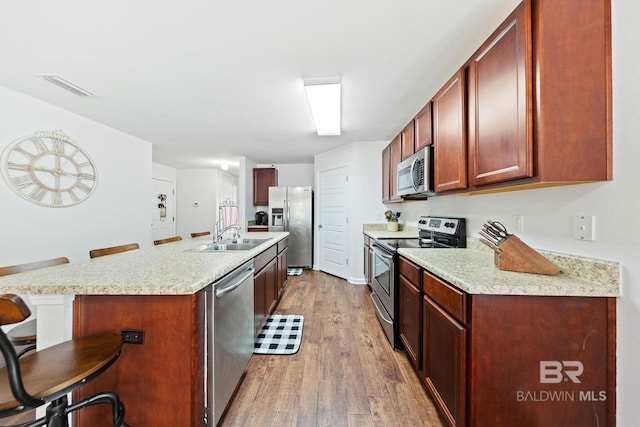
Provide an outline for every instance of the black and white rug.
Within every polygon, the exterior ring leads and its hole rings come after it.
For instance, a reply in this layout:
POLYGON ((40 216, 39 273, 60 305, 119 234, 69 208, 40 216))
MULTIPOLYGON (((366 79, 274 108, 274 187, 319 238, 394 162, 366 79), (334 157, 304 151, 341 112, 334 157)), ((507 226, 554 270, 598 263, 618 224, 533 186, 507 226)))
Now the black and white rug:
POLYGON ((297 276, 302 274, 303 269, 301 268, 288 268, 287 273, 288 276, 297 276))
POLYGON ((259 354, 273 354, 284 355, 296 353, 299 349, 301 342, 304 321, 304 317, 300 315, 270 315, 255 340, 254 347, 254 353, 259 354))

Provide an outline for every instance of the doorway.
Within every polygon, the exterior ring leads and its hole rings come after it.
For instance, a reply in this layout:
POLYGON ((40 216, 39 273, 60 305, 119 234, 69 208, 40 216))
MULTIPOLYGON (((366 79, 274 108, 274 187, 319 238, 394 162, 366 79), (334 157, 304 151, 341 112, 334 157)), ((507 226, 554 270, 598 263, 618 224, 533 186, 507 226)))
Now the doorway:
POLYGON ((349 208, 348 183, 349 167, 341 167, 321 172, 319 176, 319 214, 318 229, 319 251, 319 266, 320 270, 344 279, 348 278, 348 265, 349 244, 348 216, 349 208))
POLYGON ((152 233, 152 240, 157 240, 171 237, 176 235, 175 222, 175 182, 153 178, 153 190, 151 203, 152 233))

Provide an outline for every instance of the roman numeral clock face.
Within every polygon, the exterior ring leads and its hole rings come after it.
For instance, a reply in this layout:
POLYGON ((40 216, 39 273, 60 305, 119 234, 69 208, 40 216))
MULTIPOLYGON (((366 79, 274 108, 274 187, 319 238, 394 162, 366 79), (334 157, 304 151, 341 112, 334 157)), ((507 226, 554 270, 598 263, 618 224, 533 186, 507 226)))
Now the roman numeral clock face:
POLYGON ((46 131, 22 138, 12 143, 4 150, 0 159, 0 165, 3 177, 12 190, 25 199, 40 206, 49 207, 65 207, 77 204, 87 199, 95 190, 97 182, 97 170, 95 164, 86 152, 72 139, 60 131, 46 131))

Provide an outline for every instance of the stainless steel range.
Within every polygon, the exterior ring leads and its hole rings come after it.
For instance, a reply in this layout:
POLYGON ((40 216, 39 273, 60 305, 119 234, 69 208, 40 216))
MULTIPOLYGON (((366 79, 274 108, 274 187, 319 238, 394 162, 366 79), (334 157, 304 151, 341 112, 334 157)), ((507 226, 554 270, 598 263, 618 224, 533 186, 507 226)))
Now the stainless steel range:
POLYGON ((397 319, 398 306, 397 302, 398 282, 398 248, 466 248, 466 222, 464 218, 456 218, 421 216, 418 222, 418 238, 375 239, 372 244, 371 285, 372 291, 370 295, 378 318, 387 337, 394 348, 398 349, 403 348, 399 338, 397 319))

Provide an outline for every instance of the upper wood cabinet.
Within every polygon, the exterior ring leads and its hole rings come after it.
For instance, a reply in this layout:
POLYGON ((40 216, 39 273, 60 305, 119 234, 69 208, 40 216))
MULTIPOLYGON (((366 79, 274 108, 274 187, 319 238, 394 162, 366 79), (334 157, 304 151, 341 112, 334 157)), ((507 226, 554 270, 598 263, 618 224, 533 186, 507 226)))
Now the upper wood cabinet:
POLYGON ((390 152, 391 147, 388 145, 383 149, 382 156, 382 198, 383 202, 389 201, 391 196, 390 189, 390 152))
POLYGON ((467 153, 465 107, 465 78, 464 69, 460 69, 433 98, 433 135, 435 159, 434 164, 434 188, 436 192, 458 189, 463 189, 467 187, 467 153))
POLYGON ((432 104, 430 100, 417 115, 414 121, 415 143, 415 150, 416 152, 425 147, 433 144, 432 108, 432 104))
POLYGON ((612 179, 611 15, 610 0, 563 0, 551 2, 532 1, 532 43, 535 49, 533 59, 535 97, 534 110, 535 122, 534 179, 540 183, 551 183, 601 181, 612 179))
POLYGON ((585 182, 612 180, 611 85, 611 29, 609 0, 588 0, 579 2, 564 0, 549 2, 525 0, 477 52, 468 64, 469 104, 469 185, 472 191, 493 191, 534 188, 585 182))
POLYGON ((400 134, 401 138, 401 159, 404 160, 414 154, 415 150, 415 139, 414 124, 414 120, 413 120, 407 124, 400 134))
POLYGON ((277 169, 273 168, 253 168, 253 206, 268 206, 269 187, 277 186, 277 169))
POLYGON ((389 170, 390 178, 390 200, 402 200, 397 194, 397 166, 401 161, 401 135, 398 135, 392 142, 390 146, 390 172, 389 170))
POLYGON ((530 9, 523 2, 504 22, 473 56, 467 66, 468 114, 469 185, 473 186, 529 177, 533 175, 532 95, 530 9))

